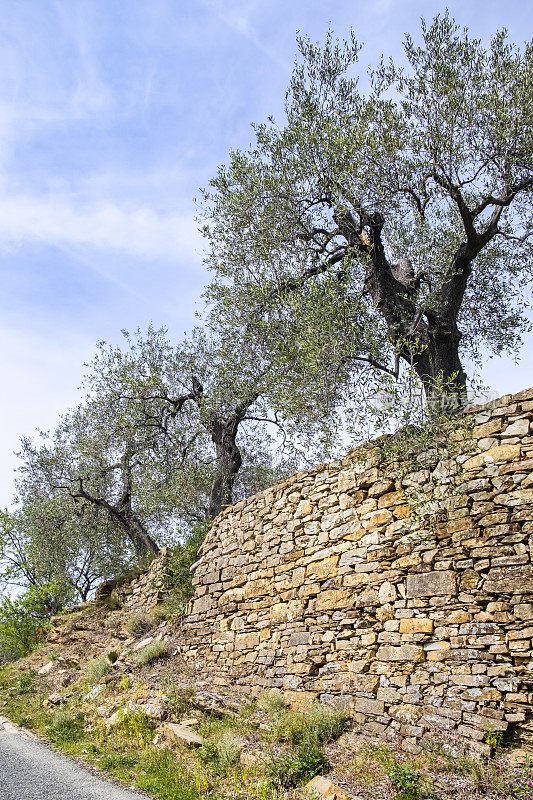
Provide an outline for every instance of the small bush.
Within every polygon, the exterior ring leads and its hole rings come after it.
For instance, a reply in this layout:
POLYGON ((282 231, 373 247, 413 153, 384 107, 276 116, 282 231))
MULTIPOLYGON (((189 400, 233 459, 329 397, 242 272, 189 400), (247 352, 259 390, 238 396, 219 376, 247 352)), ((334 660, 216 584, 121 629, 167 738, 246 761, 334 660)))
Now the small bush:
POLYGON ((155 625, 157 626, 164 622, 168 619, 170 613, 168 608, 163 604, 159 604, 152 609, 151 616, 153 620, 155 625))
POLYGON ((488 744, 493 752, 496 752, 501 749, 503 742, 503 732, 495 730, 492 726, 488 726, 486 730, 483 739, 486 744, 488 744))
POLYGON ((270 784, 277 789, 289 788, 296 785, 298 781, 299 763, 296 754, 289 751, 276 756, 272 756, 266 764, 266 777, 270 784))
POLYGON ((388 776, 396 792, 396 800, 422 800, 426 795, 423 783, 423 779, 419 772, 411 765, 406 765, 399 763, 394 763, 388 772, 388 776))
POLYGON ((158 658, 159 658, 167 653, 167 644, 159 639, 148 644, 136 654, 134 660, 137 665, 144 665, 150 663, 158 658))
POLYGON ((301 743, 296 751, 289 751, 275 757, 271 757, 266 766, 266 772, 267 778, 271 785, 277 789, 294 787, 300 784, 307 782, 317 775, 324 775, 331 769, 331 765, 322 750, 316 744, 301 743))
POLYGON ((110 671, 111 667, 110 661, 108 660, 107 656, 100 656, 89 661, 85 669, 85 680, 90 684, 97 683, 110 671))
POLYGON ((238 763, 241 750, 241 742, 228 731, 226 731, 217 743, 209 742, 205 742, 199 750, 199 757, 204 763, 209 765, 214 772, 220 775, 225 775, 231 767, 238 763))
POLYGON ((56 744, 64 744, 76 742, 83 738, 83 726, 84 722, 83 715, 79 713, 75 714, 69 710, 59 710, 54 713, 48 729, 49 738, 56 744))
POLYGON ((170 681, 166 688, 165 693, 168 698, 167 705, 169 711, 172 716, 178 717, 186 713, 189 707, 189 700, 194 692, 193 687, 187 687, 183 688, 178 686, 172 681, 170 681))
POLYGON ((239 760, 241 749, 241 742, 228 731, 224 733, 220 740, 216 744, 219 763, 225 772, 232 766, 236 764, 239 760))
POLYGON ((287 705, 284 699, 282 692, 276 689, 274 689, 263 695, 260 700, 259 703, 260 708, 272 716, 278 716, 287 709, 287 705))
POLYGON ((115 664, 118 658, 118 653, 115 651, 111 651, 107 654, 107 658, 110 664, 115 664))
POLYGON ((321 745, 336 738, 346 729, 346 716, 339 711, 325 707, 318 703, 314 703, 303 713, 283 710, 274 714, 273 725, 273 730, 278 741, 285 741, 292 745, 296 745, 302 741, 312 742, 321 745))
POLYGON ((126 625, 127 632, 134 637, 138 637, 148 633, 153 629, 154 625, 153 620, 145 614, 139 614, 134 614, 128 621, 126 625))
POLYGON ((33 691, 34 678, 34 674, 22 674, 17 680, 15 684, 18 694, 27 694, 33 691))
POLYGON ((299 745, 296 752, 299 764, 298 780, 303 783, 308 781, 317 775, 321 775, 325 774, 331 769, 331 765, 319 745, 314 742, 303 740, 299 745))

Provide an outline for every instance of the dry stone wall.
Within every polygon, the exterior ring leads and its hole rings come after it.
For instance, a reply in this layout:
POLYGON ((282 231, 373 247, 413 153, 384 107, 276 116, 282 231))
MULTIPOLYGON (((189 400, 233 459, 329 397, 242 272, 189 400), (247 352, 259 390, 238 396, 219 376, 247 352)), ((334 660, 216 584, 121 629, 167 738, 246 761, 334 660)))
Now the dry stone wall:
POLYGON ((126 610, 138 613, 148 613, 164 598, 167 584, 170 554, 167 547, 163 547, 161 552, 152 562, 149 570, 141 574, 130 582, 116 587, 111 594, 126 610))
POLYGON ((400 737, 406 750, 417 750, 420 738, 436 734, 486 753, 486 731, 500 731, 527 747, 533 747, 532 701, 533 697, 533 388, 476 410, 469 432, 453 431, 444 443, 426 448, 416 459, 389 460, 385 439, 352 451, 342 460, 317 467, 225 509, 216 519, 194 567, 195 594, 183 627, 185 657, 199 668, 209 669, 216 684, 233 684, 254 696, 276 686, 294 705, 316 699, 345 709, 364 732, 400 737))

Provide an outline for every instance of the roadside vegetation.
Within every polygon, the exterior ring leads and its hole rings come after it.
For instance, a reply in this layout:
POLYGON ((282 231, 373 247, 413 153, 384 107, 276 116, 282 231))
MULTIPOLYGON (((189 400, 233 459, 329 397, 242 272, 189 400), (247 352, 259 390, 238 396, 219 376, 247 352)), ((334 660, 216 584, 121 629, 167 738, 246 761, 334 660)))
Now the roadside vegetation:
MULTIPOLYGON (((299 711, 286 706, 281 692, 273 691, 256 701, 241 702, 239 713, 200 710, 195 700, 195 677, 188 668, 166 665, 161 651, 158 657, 165 670, 158 672, 157 689, 168 722, 183 724, 204 740, 198 748, 161 736, 162 722, 143 711, 143 699, 154 692, 153 674, 146 670, 144 659, 116 659, 112 665, 107 654, 79 665, 73 682, 59 693, 50 693, 50 677, 38 675, 27 659, 6 665, 0 669, 0 713, 19 725, 30 729, 49 745, 84 762, 122 784, 144 790, 158 800, 220 800, 239 797, 245 800, 288 800, 300 793, 307 783, 317 775, 325 775, 347 795, 377 800, 472 800, 531 800, 533 780, 533 759, 513 766, 500 742, 494 742, 494 755, 489 760, 435 746, 413 757, 391 745, 356 736, 343 712, 314 703, 299 711)), ((61 655, 53 660, 61 665, 61 655)))

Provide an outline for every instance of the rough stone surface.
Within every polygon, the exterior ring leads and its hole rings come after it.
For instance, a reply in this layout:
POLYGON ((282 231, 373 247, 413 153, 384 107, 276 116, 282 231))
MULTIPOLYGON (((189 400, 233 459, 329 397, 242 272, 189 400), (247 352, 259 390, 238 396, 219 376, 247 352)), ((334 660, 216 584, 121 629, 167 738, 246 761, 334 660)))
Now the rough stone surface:
POLYGON ((399 738, 414 753, 420 738, 446 733, 480 751, 486 729, 502 730, 521 748, 533 750, 533 437, 528 434, 533 418, 533 389, 474 410, 470 430, 457 429, 416 457, 387 461, 382 439, 356 449, 338 461, 316 467, 224 509, 213 524, 193 571, 196 592, 180 630, 182 654, 191 664, 211 675, 215 686, 232 686, 247 696, 257 696, 271 688, 281 689, 287 701, 298 707, 315 699, 347 710, 361 731, 399 738))
POLYGON ((188 745, 200 746, 204 743, 204 739, 198 734, 183 725, 168 722, 164 724, 158 729, 158 733, 162 734, 166 739, 172 743, 184 743, 188 745))

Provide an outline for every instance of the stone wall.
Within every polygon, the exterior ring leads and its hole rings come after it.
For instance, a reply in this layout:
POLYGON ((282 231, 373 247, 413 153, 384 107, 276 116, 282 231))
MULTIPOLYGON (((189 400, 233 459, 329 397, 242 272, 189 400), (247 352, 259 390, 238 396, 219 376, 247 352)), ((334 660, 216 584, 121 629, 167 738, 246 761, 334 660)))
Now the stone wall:
POLYGON ((194 567, 195 592, 183 628, 185 657, 199 668, 209 668, 216 684, 233 684, 254 695, 276 686, 295 704, 315 699, 345 708, 362 730, 381 736, 400 736, 405 749, 417 750, 419 739, 431 732, 486 753, 485 731, 502 731, 526 747, 533 746, 532 704, 533 696, 533 388, 476 410, 469 432, 452 431, 445 442, 425 449, 420 455, 391 462, 385 438, 350 452, 343 460, 316 467, 225 509, 216 519, 194 567))
POLYGON ((167 584, 168 567, 170 554, 166 546, 161 552, 151 563, 149 570, 139 575, 130 582, 116 587, 111 594, 126 611, 132 611, 142 613, 149 613, 165 596, 165 588, 167 584))

